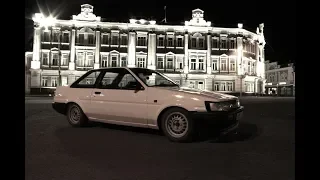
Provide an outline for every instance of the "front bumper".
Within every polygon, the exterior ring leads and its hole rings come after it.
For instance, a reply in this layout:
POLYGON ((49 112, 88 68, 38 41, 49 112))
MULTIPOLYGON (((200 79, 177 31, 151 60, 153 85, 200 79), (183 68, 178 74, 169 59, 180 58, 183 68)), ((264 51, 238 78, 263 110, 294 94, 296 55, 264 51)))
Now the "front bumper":
POLYGON ((52 105, 53 109, 57 112, 61 114, 64 114, 65 116, 66 112, 66 104, 65 103, 61 103, 53 102, 52 105))
POLYGON ((221 112, 223 111, 209 112, 192 112, 191 115, 192 118, 197 125, 208 127, 208 126, 218 133, 220 134, 218 135, 225 135, 229 133, 236 132, 238 128, 239 124, 239 120, 241 119, 243 115, 244 108, 245 107, 241 106, 239 108, 229 111, 221 112))

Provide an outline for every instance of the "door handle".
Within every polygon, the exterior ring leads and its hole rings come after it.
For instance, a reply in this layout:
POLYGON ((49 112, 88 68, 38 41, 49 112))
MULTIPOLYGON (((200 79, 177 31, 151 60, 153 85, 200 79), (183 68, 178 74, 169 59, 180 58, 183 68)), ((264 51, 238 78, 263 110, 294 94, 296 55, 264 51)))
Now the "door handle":
POLYGON ((94 92, 94 94, 101 94, 101 92, 94 92))

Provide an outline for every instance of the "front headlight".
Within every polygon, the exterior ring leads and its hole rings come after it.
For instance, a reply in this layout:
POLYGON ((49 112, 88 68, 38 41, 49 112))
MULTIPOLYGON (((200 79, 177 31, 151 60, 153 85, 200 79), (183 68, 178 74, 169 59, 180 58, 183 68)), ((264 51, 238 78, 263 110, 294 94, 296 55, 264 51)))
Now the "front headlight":
POLYGON ((218 102, 210 102, 206 101, 205 103, 208 110, 211 111, 228 111, 232 109, 234 109, 240 107, 240 102, 237 98, 237 100, 228 101, 218 102))

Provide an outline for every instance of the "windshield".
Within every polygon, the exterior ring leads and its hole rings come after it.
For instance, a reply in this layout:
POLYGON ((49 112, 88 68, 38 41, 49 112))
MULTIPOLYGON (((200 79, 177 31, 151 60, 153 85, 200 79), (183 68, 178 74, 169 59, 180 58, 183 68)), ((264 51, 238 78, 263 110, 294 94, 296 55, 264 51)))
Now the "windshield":
POLYGON ((174 82, 169 78, 163 74, 153 70, 140 68, 130 68, 130 69, 135 75, 139 77, 140 80, 144 82, 147 86, 152 87, 171 87, 175 86, 179 87, 179 85, 174 82))

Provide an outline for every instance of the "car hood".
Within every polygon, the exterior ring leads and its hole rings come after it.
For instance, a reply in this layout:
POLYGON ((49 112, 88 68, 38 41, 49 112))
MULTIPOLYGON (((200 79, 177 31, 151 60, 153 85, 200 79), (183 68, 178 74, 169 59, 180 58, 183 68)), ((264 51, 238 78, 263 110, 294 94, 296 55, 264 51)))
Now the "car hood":
POLYGON ((222 93, 214 92, 215 91, 201 90, 192 88, 184 87, 181 87, 177 88, 169 88, 168 90, 172 91, 179 92, 186 94, 199 96, 208 99, 206 98, 214 99, 216 101, 223 101, 235 99, 239 99, 235 96, 234 96, 222 93))

